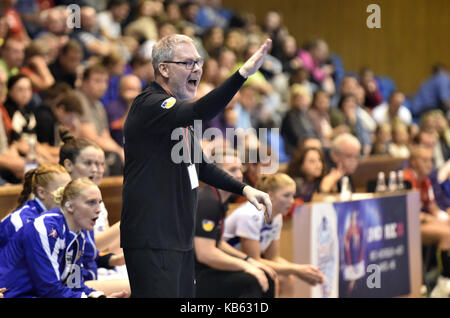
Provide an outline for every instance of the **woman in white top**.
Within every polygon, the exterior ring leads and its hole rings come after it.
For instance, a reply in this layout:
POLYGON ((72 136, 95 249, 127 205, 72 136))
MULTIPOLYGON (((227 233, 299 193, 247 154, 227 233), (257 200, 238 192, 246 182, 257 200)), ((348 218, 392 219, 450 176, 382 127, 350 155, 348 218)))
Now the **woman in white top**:
POLYGON ((296 186, 294 180, 284 173, 279 173, 272 175, 264 176, 256 183, 256 188, 269 194, 273 207, 272 215, 268 221, 259 211, 250 204, 246 203, 241 206, 225 219, 224 239, 231 245, 245 253, 249 256, 273 268, 279 276, 280 286, 280 297, 294 297, 294 277, 297 277, 311 285, 315 285, 323 282, 323 275, 319 271, 317 267, 307 264, 296 264, 288 261, 280 256, 280 236, 283 222, 282 218, 289 210, 294 201, 294 197, 296 186))

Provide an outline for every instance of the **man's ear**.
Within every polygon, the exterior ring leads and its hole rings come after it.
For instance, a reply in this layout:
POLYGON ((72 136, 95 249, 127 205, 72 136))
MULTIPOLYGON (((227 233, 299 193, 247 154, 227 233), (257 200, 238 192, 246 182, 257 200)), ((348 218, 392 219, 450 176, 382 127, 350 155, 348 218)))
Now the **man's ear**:
POLYGON ((169 71, 168 67, 166 63, 160 63, 158 66, 158 70, 161 76, 165 78, 168 78, 169 76, 169 71))
POLYGON ((73 169, 73 165, 72 161, 68 159, 64 159, 63 163, 64 167, 69 173, 70 174, 72 173, 73 169))

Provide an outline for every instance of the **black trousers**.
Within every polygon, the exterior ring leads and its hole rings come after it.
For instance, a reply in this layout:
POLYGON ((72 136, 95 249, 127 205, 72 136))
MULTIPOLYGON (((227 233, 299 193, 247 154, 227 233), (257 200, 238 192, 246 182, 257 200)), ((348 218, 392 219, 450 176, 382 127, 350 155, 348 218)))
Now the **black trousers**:
POLYGON ((193 250, 187 251, 179 251, 143 248, 136 249, 132 248, 123 248, 124 254, 131 290, 131 298, 191 298, 195 297, 194 273, 194 254, 193 250))
POLYGON ((211 268, 203 268, 196 271, 196 297, 201 298, 274 298, 275 288, 273 279, 266 273, 269 284, 269 289, 264 293, 257 279, 252 275, 242 271, 222 271, 211 268))

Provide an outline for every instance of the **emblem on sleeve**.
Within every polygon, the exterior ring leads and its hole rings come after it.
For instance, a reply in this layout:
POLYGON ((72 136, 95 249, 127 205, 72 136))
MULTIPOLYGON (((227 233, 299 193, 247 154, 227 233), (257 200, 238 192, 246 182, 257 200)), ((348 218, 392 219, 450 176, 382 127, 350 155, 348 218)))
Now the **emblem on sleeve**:
POLYGON ((202 226, 203 230, 207 232, 211 232, 213 229, 215 224, 216 223, 210 220, 203 220, 202 222, 202 226))
POLYGON ((169 109, 173 107, 175 105, 176 101, 177 100, 173 97, 171 97, 163 101, 163 104, 162 102, 161 107, 165 109, 169 109))

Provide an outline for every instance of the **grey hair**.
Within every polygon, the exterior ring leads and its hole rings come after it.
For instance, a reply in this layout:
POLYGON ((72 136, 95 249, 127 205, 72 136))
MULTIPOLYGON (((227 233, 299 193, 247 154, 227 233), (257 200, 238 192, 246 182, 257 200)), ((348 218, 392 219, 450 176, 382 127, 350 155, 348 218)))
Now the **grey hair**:
POLYGON ((356 137, 349 133, 342 133, 338 135, 338 136, 334 138, 332 142, 331 149, 333 152, 338 153, 342 152, 342 147, 343 149, 344 144, 352 144, 360 148, 361 148, 361 145, 359 141, 356 137))
POLYGON ((155 75, 159 74, 158 68, 159 64, 165 61, 173 58, 174 52, 174 48, 181 43, 189 43, 195 46, 194 41, 189 37, 185 35, 177 34, 173 34, 175 35, 170 35, 166 36, 161 39, 153 46, 152 55, 152 64, 154 69, 155 75))

